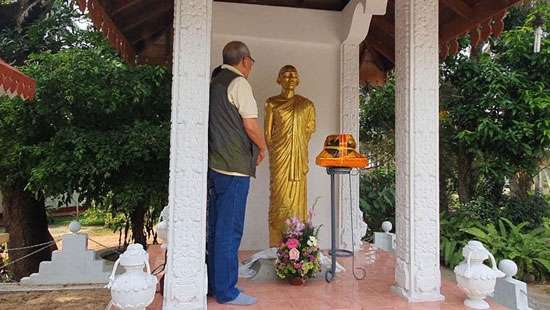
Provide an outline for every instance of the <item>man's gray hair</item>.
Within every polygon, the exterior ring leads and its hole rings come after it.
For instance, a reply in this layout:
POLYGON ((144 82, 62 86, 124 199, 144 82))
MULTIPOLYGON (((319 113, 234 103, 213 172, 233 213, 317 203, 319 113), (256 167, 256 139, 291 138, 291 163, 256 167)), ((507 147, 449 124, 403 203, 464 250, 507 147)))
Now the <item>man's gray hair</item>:
POLYGON ((226 44, 223 50, 223 63, 230 65, 236 65, 240 63, 245 57, 251 57, 250 52, 247 46, 243 42, 237 41, 233 41, 226 44))

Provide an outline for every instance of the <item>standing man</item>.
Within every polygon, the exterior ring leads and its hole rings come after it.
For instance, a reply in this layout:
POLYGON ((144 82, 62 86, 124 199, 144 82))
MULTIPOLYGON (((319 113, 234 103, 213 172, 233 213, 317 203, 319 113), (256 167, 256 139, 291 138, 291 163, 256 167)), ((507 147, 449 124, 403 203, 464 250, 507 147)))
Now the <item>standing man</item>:
POLYGON ((251 86, 247 79, 253 69, 254 61, 247 46, 243 42, 234 41, 228 43, 223 50, 223 64, 212 77, 210 87, 209 120, 209 156, 208 160, 209 170, 208 174, 209 192, 208 219, 208 279, 210 292, 215 296, 218 302, 240 305, 250 305, 255 303, 256 299, 239 291, 236 286, 238 278, 238 251, 243 233, 246 205, 250 182, 250 177, 255 177, 256 167, 264 158, 266 146, 263 133, 258 124, 258 110, 251 86))

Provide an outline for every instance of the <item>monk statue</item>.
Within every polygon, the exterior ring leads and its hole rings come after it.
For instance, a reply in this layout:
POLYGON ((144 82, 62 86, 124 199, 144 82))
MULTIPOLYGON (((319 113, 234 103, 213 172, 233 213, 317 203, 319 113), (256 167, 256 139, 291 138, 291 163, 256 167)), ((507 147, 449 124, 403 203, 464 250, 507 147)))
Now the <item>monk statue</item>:
POLYGON ((269 98, 266 103, 265 128, 265 135, 269 153, 270 169, 270 206, 269 215, 270 247, 276 247, 280 245, 282 234, 286 228, 285 222, 288 218, 296 216, 305 222, 308 213, 307 202, 308 146, 312 134, 315 130, 315 108, 312 102, 305 97, 295 94, 295 89, 300 83, 297 69, 289 64, 280 69, 277 82, 281 86, 282 90, 280 94, 269 98))

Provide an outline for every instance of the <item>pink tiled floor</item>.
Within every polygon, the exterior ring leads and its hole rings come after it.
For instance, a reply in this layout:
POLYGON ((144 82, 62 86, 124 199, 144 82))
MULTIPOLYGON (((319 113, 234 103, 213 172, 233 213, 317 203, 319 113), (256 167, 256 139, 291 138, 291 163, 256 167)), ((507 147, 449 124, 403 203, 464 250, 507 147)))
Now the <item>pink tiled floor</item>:
MULTIPOLYGON (((394 280, 394 260, 392 256, 380 251, 374 264, 366 266, 364 252, 356 253, 357 266, 366 267, 366 280, 355 280, 351 270, 351 258, 341 258, 337 260, 347 268, 345 272, 337 273, 337 277, 331 283, 327 283, 323 280, 311 280, 303 286, 292 286, 283 281, 259 282, 243 279, 239 280, 238 286, 249 294, 258 298, 258 303, 252 306, 244 307, 220 305, 212 298, 208 298, 208 309, 212 310, 225 309, 276 310, 321 310, 330 309, 349 310, 376 309, 386 310, 393 309, 424 309, 428 310, 437 309, 468 309, 463 305, 464 295, 454 283, 444 280, 442 284, 442 292, 446 300, 442 302, 418 303, 412 304, 399 297, 390 290, 394 280)), ((151 247, 149 251, 151 259, 151 267, 153 268, 162 262, 163 257, 158 248, 151 247)), ((155 301, 147 310, 154 310, 161 309, 162 301, 161 296, 157 294, 155 301)), ((506 308, 491 303, 492 309, 504 309, 506 308)), ((244 258, 251 254, 250 252, 243 252, 240 257, 244 258)))

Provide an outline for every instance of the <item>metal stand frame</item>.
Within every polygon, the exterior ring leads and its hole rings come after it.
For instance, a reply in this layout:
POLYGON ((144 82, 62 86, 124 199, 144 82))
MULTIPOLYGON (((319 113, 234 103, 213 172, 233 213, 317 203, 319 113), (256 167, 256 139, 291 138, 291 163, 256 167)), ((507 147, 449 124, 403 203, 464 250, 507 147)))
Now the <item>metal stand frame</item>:
POLYGON ((327 168, 327 172, 331 177, 331 249, 329 253, 331 256, 332 261, 331 264, 331 269, 326 271, 325 276, 325 280, 330 283, 334 278, 336 274, 336 257, 346 257, 353 256, 353 252, 348 250, 340 249, 336 249, 336 175, 349 175, 353 169, 349 168, 331 168, 327 168))

